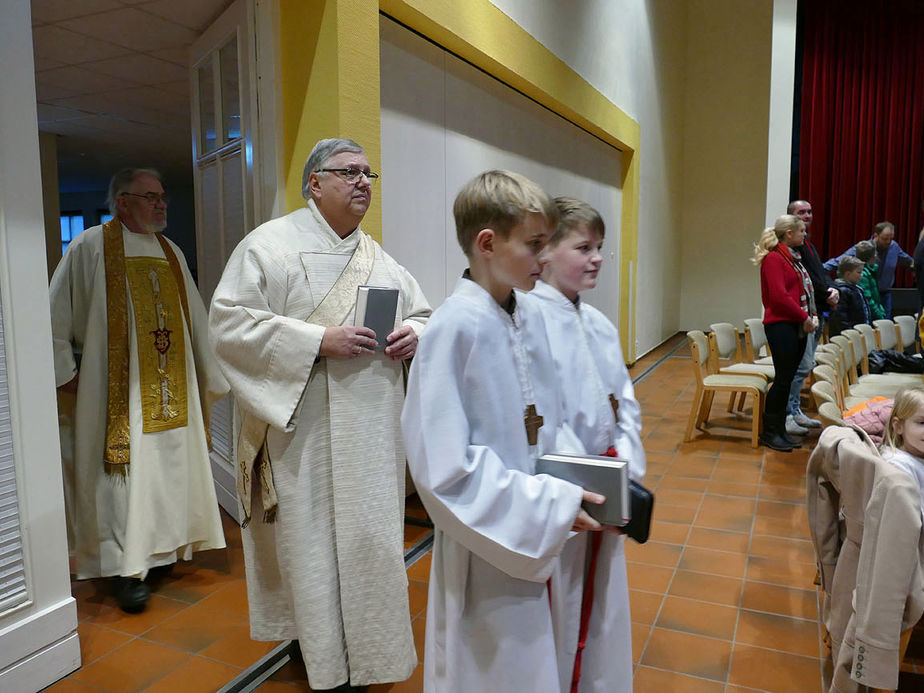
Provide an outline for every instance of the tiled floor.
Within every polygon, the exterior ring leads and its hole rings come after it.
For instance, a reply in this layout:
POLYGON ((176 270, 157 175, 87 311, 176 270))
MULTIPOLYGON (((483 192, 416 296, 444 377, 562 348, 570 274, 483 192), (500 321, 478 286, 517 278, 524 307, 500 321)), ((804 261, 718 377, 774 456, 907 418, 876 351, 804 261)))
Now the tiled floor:
MULTIPOLYGON (((632 607, 636 693, 746 691, 821 692, 824 661, 820 644, 812 546, 808 540, 803 484, 808 448, 787 455, 748 446, 750 418, 726 416, 723 402, 715 399, 711 431, 690 443, 681 442, 693 395, 692 369, 684 347, 649 373, 636 387, 644 414, 644 434, 648 460, 646 484, 657 493, 652 538, 646 545, 626 544, 632 607)), ((122 614, 100 584, 75 582, 84 667, 49 690, 68 692, 109 691, 214 691, 272 648, 272 644, 249 641, 239 529, 230 521, 225 522, 229 550, 202 555, 193 564, 182 567, 157 590, 146 613, 134 616, 122 614)), ((429 555, 409 569, 410 607, 418 653, 422 657, 429 555)), ((302 665, 288 664, 260 688, 263 692, 309 691, 302 665)), ((371 693, 416 693, 422 690, 420 666, 408 682, 372 687, 371 693)), ((637 378, 681 341, 676 339, 634 365, 632 375, 637 378)), ((410 546, 425 530, 408 526, 406 545, 410 546)))

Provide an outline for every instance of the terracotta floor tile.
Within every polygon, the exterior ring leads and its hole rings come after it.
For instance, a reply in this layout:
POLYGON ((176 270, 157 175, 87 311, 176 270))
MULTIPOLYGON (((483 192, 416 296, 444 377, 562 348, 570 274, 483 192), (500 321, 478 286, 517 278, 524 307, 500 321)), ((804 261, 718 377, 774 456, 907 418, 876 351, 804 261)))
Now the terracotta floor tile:
POLYGON ((669 522, 685 523, 687 524, 692 523, 698 511, 694 508, 689 508, 659 503, 656 497, 654 509, 654 516, 662 521, 669 522))
POLYGON ((669 466, 669 463, 646 462, 646 479, 650 479, 651 476, 663 475, 669 466))
POLYGON ((223 587, 199 602, 198 606, 218 611, 223 611, 246 619, 249 615, 246 582, 242 580, 236 580, 223 587))
POLYGON ((209 693, 219 689, 242 673, 241 669, 207 659, 203 657, 196 656, 188 660, 151 686, 145 689, 146 693, 209 693))
POLYGON ((740 483, 715 479, 709 483, 707 491, 708 495, 731 496, 736 497, 753 498, 757 496, 759 486, 755 483, 740 483))
POLYGON ((693 525, 697 527, 706 527, 714 529, 722 529, 740 532, 749 532, 753 519, 753 511, 754 501, 737 498, 711 496, 707 495, 693 525))
POLYGON ((678 570, 671 583, 669 591, 670 595, 714 603, 734 606, 738 605, 744 581, 738 579, 678 570))
POLYGON ((221 573, 211 570, 200 568, 188 573, 180 574, 178 569, 175 569, 176 573, 160 581, 155 592, 159 595, 190 604, 195 603, 210 595, 230 583, 237 580, 231 575, 221 573))
POLYGON ((752 580, 803 589, 812 589, 816 570, 813 564, 790 562, 767 558, 750 556, 746 576, 748 580, 752 580))
POLYGON ((651 540, 642 545, 629 540, 625 545, 626 560, 672 568, 676 566, 681 556, 682 547, 674 544, 662 543, 651 540))
POLYGON ((233 666, 246 668, 271 651, 279 643, 254 641, 250 637, 250 630, 249 623, 244 624, 232 629, 225 635, 201 651, 201 655, 233 666))
POLYGON ((430 528, 413 525, 409 524, 405 524, 404 529, 404 537, 405 541, 409 541, 415 543, 432 531, 430 528))
POLYGON ((737 553, 746 554, 750 540, 749 534, 699 527, 693 527, 686 545, 737 553))
POLYGON ((674 574, 674 569, 627 561, 627 567, 628 583, 630 588, 645 591, 662 593, 666 591, 674 574))
POLYGON ((650 633, 652 629, 650 625, 635 623, 631 623, 631 631, 633 655, 633 663, 638 663, 647 644, 650 633))
POLYGON ((735 635, 736 642, 813 657, 820 657, 819 642, 819 629, 817 621, 798 619, 780 615, 752 611, 741 609, 739 617, 737 631, 735 635))
POLYGON ((666 488, 660 488, 658 495, 658 502, 662 504, 671 505, 695 509, 699 507, 704 495, 700 492, 666 488))
POLYGON ((753 582, 746 579, 741 604, 742 608, 808 619, 818 619, 818 611, 817 592, 813 589, 803 589, 753 582))
POLYGON ((635 693, 723 693, 724 689, 723 685, 714 681, 684 675, 643 666, 639 666, 635 673, 633 689, 635 693))
POLYGON ((159 680, 178 667, 189 658, 188 654, 140 639, 134 639, 121 648, 72 674, 75 679, 88 684, 96 686, 112 693, 126 693, 141 690, 159 680))
POLYGON ((653 624, 657 616, 664 598, 663 593, 654 593, 631 589, 629 593, 631 620, 637 623, 649 625, 653 624))
POLYGON ((652 633, 640 663, 645 665, 676 672, 724 682, 728 674, 732 648, 731 642, 657 628, 652 633))
POLYGON ((307 691, 309 690, 306 671, 303 661, 299 660, 295 661, 291 660, 271 675, 270 680, 291 684, 299 687, 299 689, 307 691))
POLYGON ((41 693, 99 693, 99 689, 90 685, 82 683, 71 676, 63 679, 43 689, 41 693))
POLYGON ((711 477, 716 462, 711 458, 686 455, 679 455, 671 467, 670 471, 670 475, 707 479, 711 477))
POLYGON ((758 496, 762 499, 792 502, 804 502, 805 496, 804 486, 778 486, 767 484, 761 484, 758 496))
POLYGON ((426 614, 422 614, 412 621, 412 630, 418 661, 422 664, 424 658, 426 625, 426 614))
MULTIPOLYGON (((679 523, 663 521, 659 519, 653 519, 650 532, 650 540, 655 540, 665 543, 682 544, 685 542, 690 530, 690 523, 679 523)), ((654 516, 657 517, 660 510, 656 503, 654 512, 654 516)))
POLYGON ((747 566, 747 558, 744 554, 719 551, 711 549, 687 546, 684 550, 683 555, 678 565, 679 569, 703 573, 707 573, 740 578, 744 576, 747 566))
POLYGON ((369 687, 368 693, 421 693, 423 690, 423 666, 421 662, 407 681, 390 684, 383 684, 369 687))
POLYGON ((144 638, 185 652, 196 653, 226 636, 228 632, 247 623, 247 619, 228 612, 209 608, 206 601, 190 607, 145 633, 144 638))
POLYGON ((760 477, 760 483, 764 484, 802 489, 804 493, 805 481, 804 473, 801 475, 791 473, 771 472, 763 471, 760 477))
POLYGON ((712 481, 745 484, 757 484, 761 478, 761 474, 759 469, 740 468, 742 469, 723 468, 715 470, 712 477, 712 481))
POLYGON ((822 684, 820 659, 806 657, 754 647, 736 643, 733 652, 729 683, 745 686, 773 693, 782 693, 820 691, 822 684))
POLYGON ((753 536, 749 550, 751 555, 790 561, 794 561, 814 564, 815 558, 813 545, 808 541, 767 536, 753 536))
POLYGON ((735 607, 718 605, 679 597, 666 596, 656 623, 656 627, 711 637, 730 641, 734 638, 735 626, 738 616, 738 611, 735 607))
POLYGON ((804 503, 790 503, 774 501, 760 500, 757 504, 756 514, 759 516, 789 521, 795 523, 808 524, 807 510, 804 503))
POLYGON ((706 479, 678 476, 667 476, 662 479, 658 487, 659 493, 666 489, 673 489, 691 491, 705 491, 709 483, 706 479))
POLYGON ((432 561, 432 552, 428 551, 428 552, 408 568, 407 574, 409 579, 424 581, 429 581, 430 570, 432 561))
POLYGON ((87 620, 92 623, 133 635, 139 635, 169 618, 188 606, 187 604, 161 596, 157 594, 152 594, 146 609, 138 614, 127 614, 117 607, 109 607, 101 611, 87 620))
MULTIPOLYGON (((306 692, 311 691, 306 681, 301 687, 287 682, 277 681, 270 679, 261 684, 257 689, 261 693, 293 693, 300 690, 306 692)), ((422 691, 422 686, 420 690, 422 691)))
POLYGON ((129 641, 132 637, 131 635, 99 626, 88 622, 78 623, 78 633, 82 666, 89 664, 129 641))
POLYGON ((77 601, 77 608, 78 620, 92 619, 108 608, 117 608, 117 603, 113 591, 113 584, 109 579, 103 578, 83 581, 71 580, 71 586, 72 594, 77 601))
POLYGON ((755 516, 754 520, 753 531, 755 535, 759 534, 779 537, 805 539, 810 539, 809 528, 806 520, 790 519, 781 519, 762 516, 755 516))
POLYGON ((427 603, 428 583, 416 580, 409 580, 408 590, 409 596, 410 611, 412 619, 418 616, 426 610, 427 603))

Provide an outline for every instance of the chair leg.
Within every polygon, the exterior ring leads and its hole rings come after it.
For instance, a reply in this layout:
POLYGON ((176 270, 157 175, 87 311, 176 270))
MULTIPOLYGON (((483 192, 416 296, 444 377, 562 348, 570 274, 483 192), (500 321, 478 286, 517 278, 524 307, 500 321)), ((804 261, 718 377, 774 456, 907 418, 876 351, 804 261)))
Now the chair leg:
POLYGON ((746 401, 747 393, 741 392, 738 397, 738 411, 743 413, 746 401))
POLYGON ((762 423, 762 417, 759 412, 761 408, 760 404, 761 394, 760 390, 753 390, 753 412, 752 421, 751 444, 752 448, 758 448, 758 439, 762 423))
POLYGON ((730 392, 727 408, 727 412, 732 413, 735 411, 735 406, 737 394, 736 392, 730 392))
POLYGON ((709 391, 705 392, 697 422, 697 428, 704 431, 705 424, 709 417, 715 393, 714 389, 709 391))
POLYGON ((694 427, 699 417, 699 413, 702 405, 703 397, 703 390, 698 388, 695 394, 688 421, 684 438, 685 442, 692 440, 692 438, 694 427))

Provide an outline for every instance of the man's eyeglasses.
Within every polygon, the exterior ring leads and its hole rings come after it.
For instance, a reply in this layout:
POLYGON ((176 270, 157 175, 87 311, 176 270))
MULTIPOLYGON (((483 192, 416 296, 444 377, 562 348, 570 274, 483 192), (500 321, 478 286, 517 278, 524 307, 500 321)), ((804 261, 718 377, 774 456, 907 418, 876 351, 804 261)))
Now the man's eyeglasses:
POLYGON ((359 182, 364 175, 370 186, 379 178, 379 174, 370 171, 368 172, 356 168, 350 167, 348 168, 325 168, 317 169, 316 172, 327 172, 336 173, 348 183, 355 184, 359 182))
POLYGON ((132 196, 142 198, 146 200, 152 206, 159 202, 166 204, 169 202, 169 195, 166 193, 157 194, 159 193, 150 192, 142 194, 137 194, 123 191, 122 196, 132 196))

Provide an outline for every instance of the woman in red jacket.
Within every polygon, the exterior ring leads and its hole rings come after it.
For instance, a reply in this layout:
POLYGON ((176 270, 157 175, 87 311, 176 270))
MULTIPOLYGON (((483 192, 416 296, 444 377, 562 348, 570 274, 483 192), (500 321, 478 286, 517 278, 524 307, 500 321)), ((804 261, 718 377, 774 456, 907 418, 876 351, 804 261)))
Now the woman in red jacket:
POLYGON ((785 416, 789 390, 805 348, 807 334, 814 331, 818 323, 811 280, 802 265, 790 254, 790 248, 802 246, 805 235, 805 224, 794 215, 783 215, 776 220, 774 227, 765 229, 755 247, 753 262, 760 268, 761 294, 764 311, 763 322, 774 365, 775 375, 766 399, 760 442, 771 449, 788 452, 801 444, 789 436, 785 433, 785 416))

